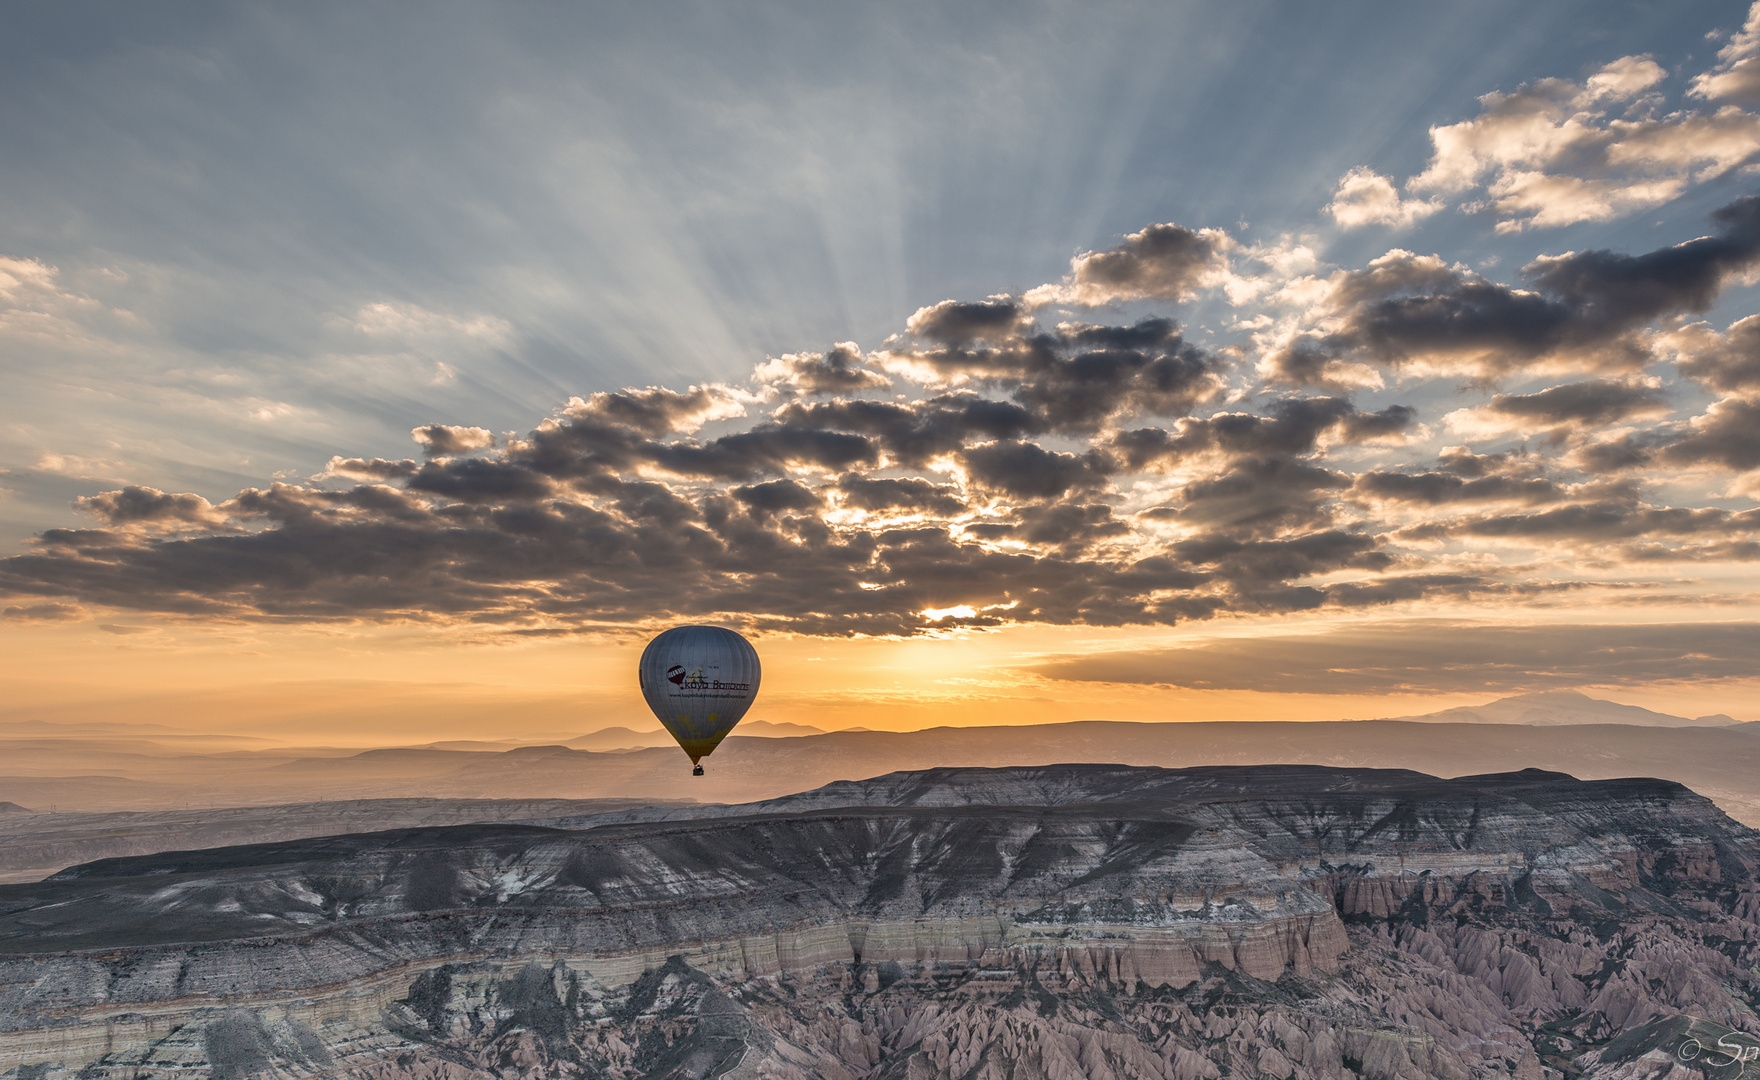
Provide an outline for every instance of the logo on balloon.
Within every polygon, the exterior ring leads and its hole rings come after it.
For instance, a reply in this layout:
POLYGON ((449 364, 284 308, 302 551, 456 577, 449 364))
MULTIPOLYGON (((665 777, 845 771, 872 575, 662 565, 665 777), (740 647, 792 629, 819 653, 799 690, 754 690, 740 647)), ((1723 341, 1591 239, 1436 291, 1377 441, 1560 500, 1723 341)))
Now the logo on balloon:
POLYGON ((666 670, 665 678, 676 687, 671 696, 726 698, 746 696, 753 692, 750 682, 706 678, 701 669, 688 669, 683 665, 672 665, 666 670))

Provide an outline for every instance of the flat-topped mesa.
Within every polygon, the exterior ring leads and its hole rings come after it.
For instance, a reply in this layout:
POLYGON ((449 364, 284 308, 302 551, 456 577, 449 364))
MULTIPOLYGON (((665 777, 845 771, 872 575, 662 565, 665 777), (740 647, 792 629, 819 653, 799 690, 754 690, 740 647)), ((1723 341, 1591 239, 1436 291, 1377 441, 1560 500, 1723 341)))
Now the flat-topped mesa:
POLYGON ((746 806, 682 808, 568 819, 571 829, 506 823, 419 829, 107 860, 71 868, 40 884, 0 887, 0 1030, 0 1072, 53 1058, 70 1068, 158 1038, 215 1010, 272 1007, 289 1023, 379 1033, 422 978, 468 967, 496 980, 535 962, 608 1000, 672 961, 718 978, 751 979, 828 969, 986 972, 1015 972, 1035 986, 1185 988, 1217 970, 1266 981, 1333 973, 1350 945, 1346 921, 1402 917, 1417 909, 1477 911, 1665 910, 1720 889, 1738 915, 1749 906, 1760 838, 1679 785, 1655 780, 1582 781, 1538 771, 1446 780, 1411 772, 1298 766, 1172 770, 1096 764, 1012 769, 952 769, 888 775, 746 806))

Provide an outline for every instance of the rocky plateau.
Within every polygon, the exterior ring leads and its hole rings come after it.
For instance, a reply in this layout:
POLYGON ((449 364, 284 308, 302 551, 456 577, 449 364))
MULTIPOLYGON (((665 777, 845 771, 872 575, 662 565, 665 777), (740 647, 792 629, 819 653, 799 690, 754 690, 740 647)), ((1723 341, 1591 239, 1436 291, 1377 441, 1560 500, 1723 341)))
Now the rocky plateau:
POLYGON ((1585 780, 1533 770, 1444 780, 1413 771, 1299 766, 1163 768, 1066 765, 904 772, 747 805, 654 807, 551 817, 546 823, 474 822, 115 858, 70 867, 42 882, 0 886, 0 1078, 352 1077, 386 1080, 601 1077, 617 1080, 1185 1080, 1200 1078, 1735 1077, 1759 1063, 1760 939, 1760 836, 1680 784, 1652 779, 1585 780))

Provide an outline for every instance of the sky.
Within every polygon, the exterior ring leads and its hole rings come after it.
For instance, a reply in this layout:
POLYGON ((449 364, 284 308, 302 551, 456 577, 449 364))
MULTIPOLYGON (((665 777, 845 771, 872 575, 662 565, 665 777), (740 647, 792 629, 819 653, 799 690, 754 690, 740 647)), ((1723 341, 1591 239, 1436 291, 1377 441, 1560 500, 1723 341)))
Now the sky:
POLYGON ((1321 719, 1405 715, 1516 693, 1572 687, 1677 714, 1753 718, 1760 633, 1760 10, 1733 3, 731 4, 554 5, 182 4, 15 5, 0 47, 0 699, 5 717, 134 720, 338 743, 576 732, 647 720, 632 678, 641 643, 674 622, 717 622, 749 633, 767 664, 756 719, 889 728, 1085 719, 1321 719))

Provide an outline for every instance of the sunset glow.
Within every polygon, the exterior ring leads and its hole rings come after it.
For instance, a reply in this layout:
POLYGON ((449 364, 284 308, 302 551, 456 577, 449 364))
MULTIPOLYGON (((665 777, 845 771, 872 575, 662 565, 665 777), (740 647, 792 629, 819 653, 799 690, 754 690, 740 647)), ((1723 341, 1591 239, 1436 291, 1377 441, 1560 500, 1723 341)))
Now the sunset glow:
MULTIPOLYGON (((52 103, 5 121, 22 153, 0 168, 16 198, 0 217, 1 695, 8 720, 119 720, 338 747, 461 738, 536 741, 614 726, 652 729, 632 680, 640 645, 665 625, 705 621, 740 628, 764 656, 766 685, 753 717, 835 730, 1084 720, 1336 719, 1420 714, 1501 694, 1583 688, 1676 714, 1753 720, 1760 632, 1752 570, 1760 553, 1760 96, 1760 14, 1706 3, 1635 18, 1538 12, 1523 42, 1464 67, 1404 66, 1373 99, 1323 95, 1289 68, 1320 16, 1206 14, 1201 32, 1229 45, 1180 76, 1085 67, 1050 12, 993 39, 956 20, 909 62, 865 44, 838 73, 799 59, 817 51, 741 39, 764 73, 699 42, 631 97, 612 70, 683 46, 640 22, 608 53, 587 23, 449 25, 429 44, 349 37, 334 86, 298 60, 300 90, 253 107, 251 54, 336 30, 286 12, 135 50, 141 25, 38 74, 52 103), (1188 79, 1224 78, 1247 58, 1290 81, 1204 107, 1188 79), (80 164, 87 134, 136 127, 151 132, 109 180, 80 164), (502 42, 446 77, 449 107, 423 98, 444 37, 502 42), (1028 132, 1072 143, 1043 176, 1017 159, 1028 132), (1597 27, 1567 40, 1533 28, 1573 17, 1597 27)), ((1391 56, 1395 41, 1516 41, 1507 16, 1461 10, 1338 47, 1391 56)), ((1110 42, 1176 33, 1119 33, 1148 14, 1108 13, 1110 42)))

